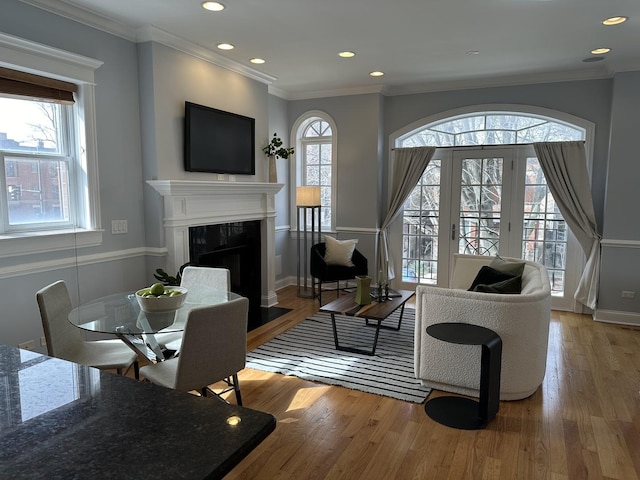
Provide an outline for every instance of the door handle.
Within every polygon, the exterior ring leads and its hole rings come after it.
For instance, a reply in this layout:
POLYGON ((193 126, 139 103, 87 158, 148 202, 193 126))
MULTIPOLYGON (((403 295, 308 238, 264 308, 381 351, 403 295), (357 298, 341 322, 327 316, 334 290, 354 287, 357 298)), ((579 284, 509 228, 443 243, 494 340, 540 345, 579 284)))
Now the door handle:
POLYGON ((451 240, 455 240, 456 234, 456 225, 454 224, 452 224, 451 231, 451 240))

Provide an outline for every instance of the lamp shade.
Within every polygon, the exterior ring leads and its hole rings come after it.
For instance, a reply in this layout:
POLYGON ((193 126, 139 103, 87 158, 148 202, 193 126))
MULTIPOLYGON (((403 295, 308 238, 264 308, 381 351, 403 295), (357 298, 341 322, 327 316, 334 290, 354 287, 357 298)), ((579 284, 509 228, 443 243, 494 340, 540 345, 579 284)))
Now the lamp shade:
POLYGON ((321 205, 321 190, 319 186, 303 186, 301 187, 297 187, 296 194, 296 205, 299 206, 309 207, 321 205))

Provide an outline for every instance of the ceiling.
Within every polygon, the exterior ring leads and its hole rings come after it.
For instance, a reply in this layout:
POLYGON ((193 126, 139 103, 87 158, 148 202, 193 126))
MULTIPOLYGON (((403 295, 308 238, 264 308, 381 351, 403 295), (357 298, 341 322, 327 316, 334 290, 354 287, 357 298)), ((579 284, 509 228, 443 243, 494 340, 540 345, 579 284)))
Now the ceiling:
POLYGON ((389 95, 462 88, 610 77, 616 72, 640 70, 640 2, 636 0, 369 0, 220 0, 227 6, 221 13, 203 10, 200 0, 21 0, 134 41, 154 39, 195 52, 215 62, 268 83, 271 92, 284 98, 293 99, 378 91, 389 95), (600 21, 615 15, 629 16, 629 21, 617 26, 603 26, 600 21), (600 46, 613 49, 601 61, 584 62, 595 57, 589 51, 600 46), (234 44, 235 49, 223 52, 215 47, 222 42, 234 44), (354 51, 357 55, 350 59, 339 58, 338 51, 354 51), (264 65, 253 65, 248 60, 254 57, 266 59, 264 65), (368 76, 374 70, 384 71, 385 76, 375 78, 368 76))

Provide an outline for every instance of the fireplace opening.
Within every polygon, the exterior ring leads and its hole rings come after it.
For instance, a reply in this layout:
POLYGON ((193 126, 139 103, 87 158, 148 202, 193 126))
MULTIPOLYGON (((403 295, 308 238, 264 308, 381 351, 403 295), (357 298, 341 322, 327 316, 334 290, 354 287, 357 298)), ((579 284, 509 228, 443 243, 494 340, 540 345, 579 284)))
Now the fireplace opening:
POLYGON ((231 291, 249 299, 249 323, 248 330, 255 328, 263 323, 263 316, 261 306, 261 259, 260 230, 261 224, 260 220, 201 226, 189 227, 189 261, 191 265, 224 268, 228 269, 230 273, 231 291))

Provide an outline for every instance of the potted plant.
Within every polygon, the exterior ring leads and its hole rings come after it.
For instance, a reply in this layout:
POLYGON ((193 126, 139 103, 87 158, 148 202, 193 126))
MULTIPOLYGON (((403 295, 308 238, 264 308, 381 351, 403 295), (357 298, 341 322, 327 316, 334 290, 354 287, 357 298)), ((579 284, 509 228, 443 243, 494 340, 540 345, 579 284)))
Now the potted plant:
POLYGON ((294 154, 294 148, 288 148, 281 146, 284 144, 275 132, 270 142, 262 149, 269 159, 269 181, 273 183, 277 183, 277 173, 275 159, 280 158, 287 159, 294 154))
POLYGON ((155 273, 153 274, 154 278, 161 282, 167 286, 179 286, 181 282, 182 273, 185 267, 190 265, 192 263, 188 262, 180 267, 175 277, 170 275, 164 270, 160 268, 156 269, 155 273))

